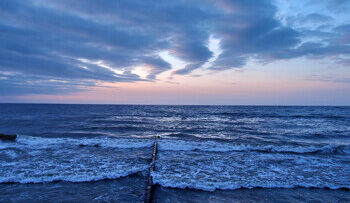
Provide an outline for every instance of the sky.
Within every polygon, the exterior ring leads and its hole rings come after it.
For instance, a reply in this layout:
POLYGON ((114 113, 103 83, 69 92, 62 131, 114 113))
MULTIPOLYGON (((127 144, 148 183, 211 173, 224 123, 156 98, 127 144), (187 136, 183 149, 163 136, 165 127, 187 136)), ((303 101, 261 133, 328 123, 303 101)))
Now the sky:
POLYGON ((82 103, 111 104, 160 104, 241 105, 350 105, 350 0, 344 0, 197 0, 123 0, 117 1, 97 0, 0 0, 0 103, 82 103))

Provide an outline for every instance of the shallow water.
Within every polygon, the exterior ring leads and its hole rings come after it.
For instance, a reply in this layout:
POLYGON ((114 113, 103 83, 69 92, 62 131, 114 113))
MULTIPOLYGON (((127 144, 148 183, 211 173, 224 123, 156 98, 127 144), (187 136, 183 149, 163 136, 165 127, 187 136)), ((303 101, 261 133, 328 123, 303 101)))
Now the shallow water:
POLYGON ((302 202, 343 202, 345 203, 350 201, 350 195, 348 190, 332 190, 311 188, 313 189, 303 188, 280 189, 278 188, 269 189, 263 188, 246 189, 228 190, 217 190, 213 192, 202 191, 190 189, 185 190, 181 189, 167 188, 159 186, 155 188, 154 195, 154 202, 213 202, 237 202, 239 203, 264 202, 268 203, 273 202, 291 202, 295 203, 302 202))
POLYGON ((280 107, 246 106, 180 106, 104 105, 56 105, 34 104, 0 104, 0 133, 19 134, 16 142, 0 141, 0 201, 10 199, 15 202, 38 198, 43 201, 55 201, 60 199, 53 196, 55 190, 60 191, 62 200, 113 201, 142 201, 147 172, 151 159, 153 141, 155 136, 160 136, 156 168, 152 175, 155 183, 159 185, 155 191, 155 201, 204 201, 204 197, 210 202, 237 200, 244 202, 260 202, 252 194, 278 202, 313 201, 325 201, 325 198, 336 201, 349 201, 350 175, 350 107, 280 107), (293 193, 300 195, 300 201, 293 193), (106 199, 95 199, 99 197, 106 199))

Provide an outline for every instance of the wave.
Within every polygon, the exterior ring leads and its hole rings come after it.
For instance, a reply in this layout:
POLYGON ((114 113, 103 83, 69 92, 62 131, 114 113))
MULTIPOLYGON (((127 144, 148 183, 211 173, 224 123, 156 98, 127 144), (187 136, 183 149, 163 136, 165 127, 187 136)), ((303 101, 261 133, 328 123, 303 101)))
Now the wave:
POLYGON ((141 125, 150 124, 150 123, 145 121, 131 120, 133 119, 127 120, 120 120, 104 119, 99 119, 97 120, 93 120, 92 123, 99 124, 106 124, 123 125, 141 125))
POLYGON ((0 144, 4 149, 0 150, 0 183, 35 183, 60 181, 77 182, 84 182, 95 181, 105 179, 114 179, 126 176, 142 171, 146 171, 149 166, 151 154, 151 148, 144 148, 152 145, 153 139, 119 139, 104 137, 73 139, 75 138, 44 138, 20 135, 17 141, 12 143, 6 142, 0 144))
POLYGON ((207 191, 222 190, 232 190, 242 188, 293 188, 298 187, 338 189, 345 188, 350 189, 349 178, 350 178, 348 160, 347 156, 312 156, 307 155, 278 153, 273 154, 269 153, 238 153, 232 152, 218 153, 214 153, 187 151, 179 151, 175 153, 171 151, 160 152, 156 164, 156 170, 152 172, 153 182, 166 187, 187 188, 199 189, 207 191))
POLYGON ((92 131, 90 130, 95 130, 112 131, 144 131, 149 130, 149 129, 144 127, 140 127, 134 124, 132 125, 134 126, 129 125, 111 126, 92 126, 83 128, 83 130, 92 131))
POLYGON ((315 114, 271 114, 265 112, 264 114, 257 113, 253 113, 235 112, 219 112, 221 113, 217 113, 209 114, 210 115, 216 115, 236 117, 258 117, 265 118, 263 117, 276 118, 303 118, 310 119, 314 118, 319 119, 345 119, 349 118, 348 116, 340 115, 335 115, 315 114))
POLYGON ((0 149, 17 148, 33 148, 37 149, 42 148, 49 148, 57 146, 61 147, 62 145, 66 146, 89 147, 109 147, 125 149, 136 148, 142 148, 151 147, 154 141, 153 139, 127 138, 100 137, 88 138, 48 138, 38 137, 23 135, 18 135, 16 142, 12 143, 6 142, 1 143, 0 149))
POLYGON ((256 145, 256 146, 248 144, 235 144, 218 142, 210 141, 200 141, 198 142, 194 141, 190 141, 167 139, 167 140, 163 139, 159 141, 159 150, 176 151, 200 151, 215 152, 246 151, 250 151, 280 153, 286 153, 307 154, 311 153, 322 154, 350 154, 350 145, 333 145, 303 146, 281 145, 256 145))
POLYGON ((103 172, 99 174, 80 174, 82 175, 76 174, 64 175, 64 173, 50 176, 39 175, 37 176, 24 176, 19 174, 11 176, 1 177, 0 178, 0 183, 19 183, 23 184, 34 183, 45 183, 62 181, 69 182, 76 182, 74 183, 83 182, 93 182, 101 180, 113 179, 117 179, 123 177, 129 176, 142 172, 146 171, 148 169, 148 165, 144 167, 135 167, 128 170, 121 170, 113 172, 103 172))
POLYGON ((252 114, 241 112, 220 112, 216 113, 211 113, 208 115, 218 115, 229 116, 233 116, 242 117, 249 116, 252 114))
MULTIPOLYGON (((195 151, 218 152, 226 152, 235 151, 239 152, 246 151, 250 151, 270 153, 280 153, 313 154, 350 154, 350 145, 341 144, 315 145, 281 145, 271 144, 261 145, 241 144, 227 143, 216 141, 200 140, 196 141, 173 139, 159 139, 159 150, 168 151, 195 151)), ((11 149, 32 148, 37 149, 57 147, 82 147, 96 147, 113 148, 128 149, 147 148, 153 146, 154 139, 150 136, 146 139, 142 138, 116 138, 103 136, 90 138, 83 137, 77 138, 47 138, 22 135, 18 135, 16 142, 1 142, 0 149, 11 149)), ((169 137, 180 137, 184 134, 170 134, 169 137)))
POLYGON ((247 188, 245 189, 261 188, 265 188, 269 189, 276 188, 276 189, 281 188, 289 189, 294 188, 308 188, 331 189, 345 189, 349 190, 350 189, 350 185, 338 185, 324 184, 316 185, 304 183, 304 184, 283 184, 276 182, 277 183, 265 184, 258 184, 260 183, 252 184, 245 184, 223 183, 219 183, 219 182, 211 184, 191 183, 182 182, 169 180, 165 179, 159 179, 158 180, 156 176, 153 176, 154 185, 155 183, 164 187, 184 189, 191 189, 207 191, 212 192, 216 190, 233 190, 247 188))
POLYGON ((318 118, 333 119, 341 119, 348 118, 344 116, 328 115, 289 115, 291 116, 286 116, 284 117, 299 118, 318 118))

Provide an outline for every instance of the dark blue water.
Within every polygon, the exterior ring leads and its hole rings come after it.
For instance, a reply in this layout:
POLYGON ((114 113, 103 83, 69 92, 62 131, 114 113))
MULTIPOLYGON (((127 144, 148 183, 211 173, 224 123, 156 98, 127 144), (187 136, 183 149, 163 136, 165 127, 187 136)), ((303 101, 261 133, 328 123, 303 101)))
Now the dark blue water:
POLYGON ((350 107, 285 107, 251 106, 170 106, 102 105, 56 105, 34 104, 0 104, 0 133, 19 134, 16 142, 0 141, 0 201, 11 199, 13 202, 28 200, 56 201, 61 200, 72 201, 76 200, 97 201, 142 201, 143 197, 147 171, 151 158, 154 136, 160 136, 156 170, 151 174, 157 186, 155 197, 157 201, 195 201, 192 197, 198 194, 198 201, 206 201, 211 198, 215 201, 230 201, 234 200, 258 202, 265 199, 253 199, 251 192, 272 201, 321 201, 328 198, 330 202, 337 201, 350 201, 350 195, 348 191, 350 187, 350 107), (41 187, 46 189, 41 193, 37 190, 41 187), (300 192, 292 199, 294 192, 300 192), (78 192, 72 192, 72 188, 78 192))

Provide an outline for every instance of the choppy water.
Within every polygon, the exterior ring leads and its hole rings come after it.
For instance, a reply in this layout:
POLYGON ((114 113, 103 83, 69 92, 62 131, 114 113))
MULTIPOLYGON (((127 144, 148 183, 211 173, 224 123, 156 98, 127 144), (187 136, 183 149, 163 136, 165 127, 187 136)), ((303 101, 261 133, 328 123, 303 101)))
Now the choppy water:
MULTIPOLYGON (((32 104, 0 104, 0 133, 19 134, 16 142, 0 141, 0 201, 9 200, 15 201, 34 200, 32 196, 46 200, 57 201, 50 194, 54 191, 61 191, 63 200, 128 201, 135 202, 143 200, 146 172, 151 160, 153 139, 156 135, 160 136, 156 169, 152 174, 155 183, 159 185, 155 195, 157 201, 179 201, 194 200, 192 196, 210 197, 214 201, 229 201, 235 199, 238 190, 247 195, 254 191, 261 195, 261 190, 276 194, 274 201, 285 200, 295 191, 302 191, 298 201, 317 201, 317 193, 328 194, 329 201, 350 201, 350 107, 273 107, 251 106, 160 106, 96 105, 54 105, 32 104), (37 187, 45 188, 42 195, 38 195, 37 187), (71 192, 72 187, 77 193, 71 192), (109 191, 105 188, 115 188, 109 191)), ((260 201, 243 195, 241 201, 260 201)), ((325 201, 328 197, 320 196, 319 201, 325 201)), ((293 198, 288 201, 298 200, 293 198)))

